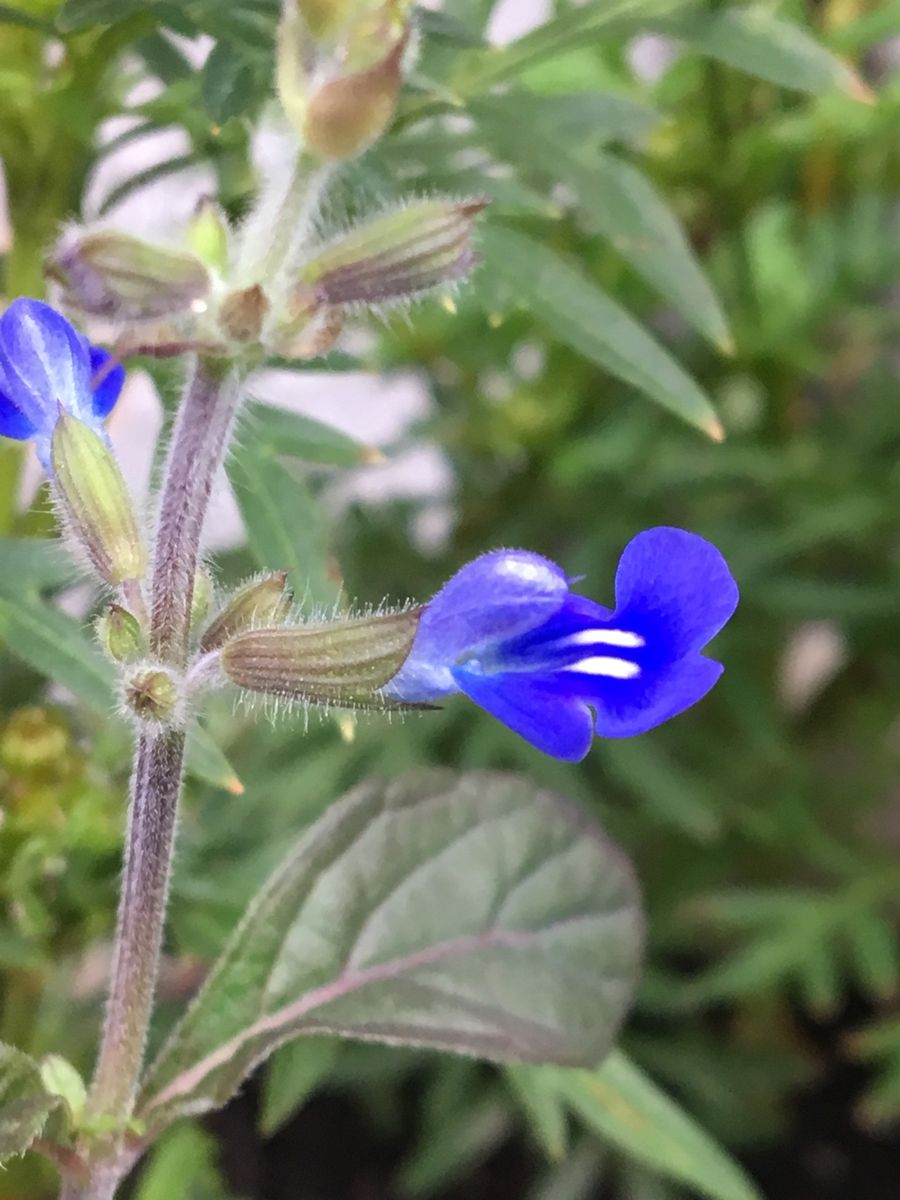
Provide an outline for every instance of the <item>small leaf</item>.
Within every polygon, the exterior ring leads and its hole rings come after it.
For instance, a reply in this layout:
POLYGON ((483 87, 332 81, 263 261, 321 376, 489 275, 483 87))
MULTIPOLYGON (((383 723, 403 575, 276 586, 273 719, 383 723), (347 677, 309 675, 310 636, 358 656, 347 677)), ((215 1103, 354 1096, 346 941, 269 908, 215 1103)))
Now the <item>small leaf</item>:
POLYGON ((0 1161, 25 1153, 42 1131, 48 1118, 60 1103, 59 1097, 49 1092, 43 1084, 39 1065, 27 1055, 8 1045, 0 1042, 0 1161))
POLYGON ((486 291, 491 310, 507 308, 511 302, 526 303, 560 340, 713 438, 721 438, 721 425, 707 396, 658 342, 645 331, 643 327, 574 265, 545 245, 511 229, 490 225, 483 232, 482 245, 485 267, 477 278, 482 291, 486 291))
POLYGON ((510 774, 434 772, 414 773, 392 784, 373 780, 356 788, 310 828, 254 901, 188 1013, 171 1035, 146 1079, 139 1113, 153 1131, 185 1113, 223 1105, 251 1070, 281 1044, 306 1032, 445 1049, 505 1061, 594 1063, 604 1054, 619 1027, 632 992, 641 946, 641 921, 635 883, 627 863, 596 826, 562 799, 510 774))
POLYGON ((711 1200, 761 1200, 758 1192, 737 1164, 685 1113, 620 1051, 610 1054, 600 1069, 594 1072, 561 1070, 557 1068, 522 1068, 522 1073, 538 1075, 592 1128, 605 1140, 647 1166, 694 1189, 711 1200))
POLYGON ((307 462, 338 466, 356 466, 383 458, 378 450, 361 444, 334 427, 304 415, 259 402, 250 402, 242 427, 255 444, 267 446, 274 454, 295 457, 307 462))
POLYGON ((237 450, 228 464, 228 472, 248 534, 249 546, 261 568, 286 571, 299 603, 307 607, 315 606, 333 608, 339 590, 328 574, 328 557, 322 518, 315 500, 304 483, 277 461, 266 446, 248 442, 237 450))
POLYGON ((307 1098, 329 1074, 341 1047, 340 1039, 326 1037, 300 1038, 284 1046, 274 1054, 267 1069, 263 1091, 260 1130, 265 1137, 271 1137, 301 1106, 307 1098))
POLYGON ((186 766, 189 773, 197 779, 210 784, 233 795, 242 795, 245 790, 244 785, 224 753, 209 733, 201 725, 194 724, 189 731, 186 752, 186 766))

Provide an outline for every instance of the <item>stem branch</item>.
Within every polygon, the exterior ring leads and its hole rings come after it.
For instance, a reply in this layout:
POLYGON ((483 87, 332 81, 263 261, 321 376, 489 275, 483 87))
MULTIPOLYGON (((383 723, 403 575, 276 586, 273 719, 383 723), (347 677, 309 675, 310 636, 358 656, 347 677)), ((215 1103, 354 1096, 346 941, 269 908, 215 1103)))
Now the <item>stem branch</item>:
MULTIPOLYGON (((141 733, 135 752, 124 869, 110 991, 97 1066, 88 1101, 89 1116, 113 1116, 122 1131, 133 1111, 156 987, 183 771, 185 735, 181 729, 147 730, 141 733)), ((217 363, 197 359, 175 424, 158 519, 151 591, 150 643, 152 655, 181 674, 187 668, 191 607, 202 529, 215 476, 223 460, 239 397, 238 373, 217 363)), ((122 1171, 115 1163, 122 1160, 119 1139, 83 1147, 87 1170, 83 1177, 68 1179, 61 1200, 106 1200, 113 1195, 122 1171)))

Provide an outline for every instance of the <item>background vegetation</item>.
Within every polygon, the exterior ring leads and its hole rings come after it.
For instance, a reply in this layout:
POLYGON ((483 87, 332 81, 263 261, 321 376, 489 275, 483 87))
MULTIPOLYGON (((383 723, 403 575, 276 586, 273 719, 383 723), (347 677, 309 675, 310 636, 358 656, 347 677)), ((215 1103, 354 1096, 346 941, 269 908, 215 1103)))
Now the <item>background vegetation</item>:
MULTIPOLYGON (((318 497, 366 454, 352 439, 260 409, 230 469, 251 542, 216 563, 223 582, 253 565, 293 566, 299 590, 328 601, 338 569, 350 598, 425 597, 461 563, 492 545, 527 545, 564 563, 601 601, 621 546, 639 529, 666 522, 698 531, 722 548, 742 586, 742 608, 717 647, 728 673, 701 708, 640 740, 599 744, 581 767, 554 764, 461 700, 438 715, 397 724, 258 725, 223 705, 195 746, 183 824, 164 988, 174 1001, 188 993, 290 836, 361 775, 428 763, 517 768, 580 799, 630 851, 645 889, 650 939, 646 971, 620 1057, 580 1091, 542 1076, 405 1052, 312 1041, 279 1053, 263 1079, 204 1129, 178 1128, 154 1153, 136 1187, 139 1198, 434 1196, 655 1200, 689 1194, 732 1200, 761 1196, 876 1199, 895 1194, 900 1098, 900 953, 897 949, 900 721, 900 498, 897 309, 900 79, 887 50, 900 31, 900 4, 870 0, 720 6, 659 0, 557 3, 547 23, 502 52, 482 45, 492 0, 450 0, 441 13, 421 13, 422 50, 390 137, 347 172, 340 224, 371 199, 439 189, 492 196, 475 285, 373 328, 368 350, 332 354, 331 370, 418 368, 434 396, 433 416, 403 438, 432 439, 450 456, 455 487, 450 537, 426 554, 412 536, 424 501, 355 506, 336 523, 318 497), (634 72, 634 39, 652 31, 677 52, 654 82, 634 72), (745 1163, 746 1179, 715 1142, 745 1163)), ((53 544, 45 499, 19 511, 20 449, 0 447, 0 949, 3 1038, 38 1054, 61 1049, 87 1072, 95 1039, 118 871, 128 731, 110 720, 109 676, 80 625, 55 605, 73 570, 53 544)), ((108 210, 155 176, 211 161, 225 207, 239 214, 254 186, 250 131, 270 100, 275 1, 13 0, 0 6, 0 143, 13 231, 0 286, 6 297, 43 292, 42 255, 111 145, 96 135, 106 117, 129 114, 128 140, 173 125, 187 133, 190 150, 110 193, 108 210), (178 38, 216 39, 204 69, 194 71, 178 38), (136 82, 158 79, 155 98, 134 102, 136 82)), ((0 1197, 52 1195, 53 1178, 29 1157, 0 1176, 0 1197)), ((173 391, 167 370, 147 361, 166 403, 173 391)))

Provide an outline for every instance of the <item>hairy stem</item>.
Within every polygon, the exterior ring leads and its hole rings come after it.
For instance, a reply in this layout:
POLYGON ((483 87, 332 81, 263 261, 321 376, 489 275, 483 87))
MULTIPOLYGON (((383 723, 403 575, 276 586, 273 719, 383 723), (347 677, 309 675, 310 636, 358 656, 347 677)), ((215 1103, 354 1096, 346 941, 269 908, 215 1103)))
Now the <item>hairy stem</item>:
MULTIPOLYGON (((100 1051, 88 1103, 89 1116, 112 1116, 123 1130, 133 1111, 156 986, 183 771, 185 737, 182 729, 146 730, 138 739, 132 776, 128 829, 111 984, 100 1051)), ((238 374, 219 364, 196 360, 175 426, 160 505, 151 588, 150 642, 152 655, 181 673, 187 667, 191 607, 202 529, 215 476, 223 460, 239 397, 238 374)), ((121 1155, 121 1145, 110 1139, 94 1162, 90 1144, 83 1147, 88 1171, 67 1181, 62 1200, 108 1200, 114 1193, 120 1173, 113 1164, 121 1155)))

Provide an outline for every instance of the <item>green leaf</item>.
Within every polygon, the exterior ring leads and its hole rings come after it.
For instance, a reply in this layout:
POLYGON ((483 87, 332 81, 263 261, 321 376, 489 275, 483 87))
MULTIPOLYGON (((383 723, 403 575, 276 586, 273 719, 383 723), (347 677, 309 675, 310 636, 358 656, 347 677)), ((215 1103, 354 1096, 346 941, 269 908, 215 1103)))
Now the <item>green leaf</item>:
POLYGON ((244 786, 236 772, 222 750, 211 736, 202 726, 194 724, 189 731, 186 752, 186 768, 195 778, 235 795, 244 794, 244 786))
POLYGON ((47 678, 64 686, 77 697, 106 715, 113 709, 114 672, 79 623, 58 610, 39 602, 34 594, 7 598, 0 592, 0 637, 9 650, 47 678))
POLYGON ((168 1133, 154 1148, 140 1176, 134 1195, 134 1200, 172 1200, 176 1197, 185 1200, 223 1200, 229 1194, 217 1168, 218 1147, 214 1138, 193 1124, 184 1124, 168 1133))
MULTIPOLYGON (((660 124, 662 118, 659 112, 627 97, 592 91, 545 95, 520 89, 483 97, 470 104, 469 110, 481 129, 490 135, 492 145, 504 147, 503 153, 510 152, 514 162, 537 162, 541 151, 549 151, 554 140, 565 139, 594 146, 613 141, 630 140, 644 137, 660 124), (539 147, 532 144, 530 138, 533 133, 539 138, 539 147)), ((576 148, 568 144, 570 152, 576 148)))
POLYGON ((333 427, 304 415, 258 402, 251 402, 247 408, 247 415, 242 421, 242 429, 255 443, 264 445, 271 453, 294 457, 307 462, 338 466, 355 466, 380 459, 380 452, 371 447, 365 446, 333 427))
POLYGON ((509 80, 561 53, 584 44, 588 40, 612 36, 622 24, 629 26, 636 20, 647 21, 668 13, 684 0, 597 0, 572 11, 567 11, 506 46, 473 50, 457 56, 449 83, 463 97, 475 97, 497 84, 509 80))
POLYGON ((547 246, 520 233, 494 224, 483 228, 481 242, 485 266, 478 276, 478 284, 489 305, 502 311, 513 302, 526 305, 564 343, 639 390, 688 423, 717 439, 722 429, 709 399, 668 353, 633 318, 574 265, 547 246))
POLYGON ((13 1047, 0 1042, 0 1161, 25 1153, 42 1131, 48 1118, 60 1103, 60 1098, 52 1094, 44 1087, 38 1062, 13 1047))
POLYGON ((52 34, 52 26, 47 22, 25 13, 6 4, 0 4, 0 24, 11 24, 52 34))
POLYGON ((57 18, 57 26, 62 33, 78 31, 96 26, 114 24, 133 14, 144 10, 152 6, 154 0, 66 0, 57 18))
POLYGON ((306 1032, 451 1050, 497 1060, 594 1063, 607 1051, 630 1001, 641 948, 641 919, 635 881, 627 862, 596 826, 561 798, 511 774, 418 772, 394 782, 370 781, 357 787, 310 828, 257 896, 188 1013, 173 1031, 146 1079, 139 1113, 154 1131, 186 1111, 197 1112, 223 1104, 251 1070, 281 1044, 306 1032))
POLYGON ((533 1133, 547 1157, 552 1161, 560 1161, 566 1156, 568 1145, 567 1113, 560 1096, 541 1070, 529 1067, 514 1066, 506 1068, 505 1074, 509 1085, 527 1117, 533 1133))
POLYGON ((0 562, 4 566, 0 576, 0 594, 11 596, 31 591, 58 587, 75 581, 80 573, 79 565, 72 559, 60 541, 48 538, 0 538, 0 562))
POLYGON ((339 1039, 327 1037, 300 1038, 284 1046, 275 1052, 268 1066, 263 1090, 260 1130, 265 1137, 270 1137, 298 1110, 306 1099, 329 1074, 341 1047, 339 1039))
POLYGON ((334 606, 338 588, 328 576, 328 556, 322 518, 315 500, 305 483, 290 473, 274 456, 269 446, 249 441, 237 450, 228 464, 228 472, 248 534, 249 547, 261 568, 286 571, 299 601, 305 606, 334 606))
POLYGON ((686 41, 692 48, 752 75, 786 88, 818 94, 840 87, 852 91, 854 77, 847 66, 803 29, 774 15, 767 6, 758 3, 743 7, 724 8, 714 12, 694 12, 668 19, 659 25, 662 30, 686 41))
POLYGON ((210 54, 202 72, 202 98, 207 112, 216 124, 221 125, 231 118, 243 115, 254 96, 254 70, 235 45, 226 41, 219 41, 210 54))
POLYGON ((569 1071, 556 1068, 522 1068, 522 1072, 538 1074, 582 1120, 605 1140, 647 1166, 694 1189, 711 1200, 760 1200, 759 1193, 738 1165, 681 1109, 621 1052, 614 1051, 597 1071, 569 1071))
POLYGON ((648 179, 636 168, 610 153, 584 149, 584 137, 571 137, 539 119, 513 118, 519 96, 514 94, 473 109, 493 148, 513 164, 536 167, 550 183, 561 182, 573 188, 586 225, 602 236, 690 322, 715 343, 728 351, 732 340, 721 306, 671 209, 648 179))

